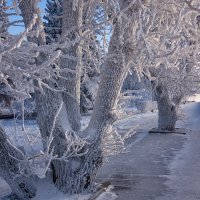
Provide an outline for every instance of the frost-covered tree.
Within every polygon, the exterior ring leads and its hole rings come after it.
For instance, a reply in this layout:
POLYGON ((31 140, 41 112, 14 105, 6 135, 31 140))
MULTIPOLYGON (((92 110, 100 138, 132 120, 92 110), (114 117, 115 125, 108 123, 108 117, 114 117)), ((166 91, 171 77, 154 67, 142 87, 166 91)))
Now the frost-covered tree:
MULTIPOLYGON (((144 9, 155 8, 146 5, 149 1, 120 0, 116 1, 106 0, 102 2, 106 15, 106 23, 109 22, 112 27, 112 34, 109 43, 108 51, 103 64, 99 86, 93 112, 88 126, 83 130, 81 130, 80 116, 80 86, 82 59, 83 49, 87 49, 85 42, 90 40, 89 34, 95 31, 95 28, 91 22, 91 16, 96 6, 99 1, 68 0, 63 2, 63 14, 62 33, 58 42, 46 45, 45 37, 42 22, 38 12, 36 0, 23 0, 18 3, 24 20, 25 28, 25 32, 15 38, 11 36, 1 44, 1 71, 6 70, 17 87, 12 90, 21 98, 26 98, 29 94, 30 90, 36 90, 36 102, 38 110, 37 120, 40 131, 41 140, 43 144, 43 149, 32 155, 26 154, 10 142, 4 130, 0 127, 0 149, 1 153, 0 174, 7 182, 11 187, 16 198, 25 200, 33 198, 37 193, 37 186, 39 178, 52 182, 61 192, 70 194, 91 192, 95 190, 95 186, 94 181, 99 168, 100 168, 109 149, 113 154, 116 150, 117 146, 123 147, 123 140, 113 127, 113 123, 118 119, 117 106, 119 100, 121 88, 129 68, 132 63, 138 64, 143 59, 137 59, 136 55, 140 58, 147 58, 146 55, 154 55, 155 62, 159 64, 157 56, 161 56, 162 51, 158 47, 159 53, 152 51, 147 54, 146 50, 151 50, 148 45, 155 38, 159 40, 153 30, 149 29, 154 36, 149 42, 144 36, 144 27, 148 28, 145 22, 152 22, 151 18, 143 18, 148 21, 141 20, 141 15, 145 13, 145 16, 154 15, 154 10, 148 10, 147 14, 144 9), (86 24, 83 23, 84 7, 89 7, 89 13, 86 18, 86 24), (146 51, 141 53, 140 50, 146 51)), ((181 55, 182 49, 175 50, 177 57, 181 55)), ((1 79, 6 83, 4 72, 1 79)), ((142 62, 150 67, 150 62, 142 62)), ((167 1, 161 1, 161 5, 167 1)), ((154 62, 148 58, 147 61, 154 62)))
MULTIPOLYGON (((26 20, 30 20, 24 32, 17 36, 13 36, 8 33, 5 38, 1 39, 0 44, 0 81, 5 85, 7 90, 16 98, 23 99, 29 98, 29 93, 34 90, 33 80, 37 79, 38 81, 42 78, 47 76, 51 76, 52 71, 50 67, 49 67, 52 62, 55 61, 59 53, 51 49, 41 49, 39 50, 37 45, 33 43, 29 43, 26 41, 26 37, 35 39, 33 36, 40 32, 40 27, 38 27, 37 32, 35 28, 38 21, 39 23, 39 18, 37 12, 28 19, 30 12, 26 12, 27 16, 26 20), (36 66, 35 61, 38 56, 39 52, 46 54, 48 53, 48 61, 45 61, 41 64, 36 66), (7 80, 12 80, 12 85, 11 83, 7 80)), ((0 176, 3 177, 12 189, 14 194, 22 199, 29 199, 33 197, 35 193, 36 189, 34 182, 34 175, 31 171, 31 165, 27 159, 24 153, 11 143, 3 128, 1 126, 0 131, 0 149, 1 153, 0 176)), ((16 4, 9 6, 4 6, 5 11, 10 10, 14 12, 16 8, 16 4)), ((31 11, 36 10, 30 5, 37 5, 29 1, 28 7, 31 11)), ((36 37, 38 41, 41 41, 41 33, 40 37, 36 37)))
POLYGON ((155 98, 157 100, 159 113, 158 128, 166 130, 174 130, 176 122, 178 119, 178 108, 182 100, 188 95, 190 95, 195 92, 199 84, 198 79, 199 75, 198 68, 199 59, 197 55, 199 43, 199 37, 197 33, 199 30, 197 20, 196 20, 199 14, 198 9, 198 1, 157 1, 156 6, 154 0, 150 0, 145 2, 145 6, 140 9, 139 18, 138 18, 140 26, 137 33, 139 42, 137 43, 138 57, 140 59, 136 59, 137 65, 141 66, 151 82, 154 90, 155 98))
MULTIPOLYGON (((180 117, 179 107, 181 103, 186 97, 191 95, 197 92, 199 87, 199 73, 198 69, 193 68, 192 70, 188 71, 182 67, 178 68, 179 67, 168 68, 165 66, 159 66, 159 68, 151 69, 152 76, 156 71, 156 79, 152 83, 155 99, 158 104, 158 129, 161 130, 175 131, 175 126, 177 121, 180 117)), ((192 63, 188 63, 189 65, 192 63)))
MULTIPOLYGON (((82 59, 81 86, 80 108, 82 113, 87 112, 88 109, 92 109, 94 102, 99 82, 100 65, 102 64, 102 51, 100 51, 101 46, 97 38, 97 32, 88 34, 88 39, 85 38, 84 42, 84 46, 82 59)), ((44 22, 45 28, 45 32, 47 36, 46 39, 47 43, 55 42, 61 37, 62 31, 62 25, 63 5, 63 0, 56 1, 54 0, 49 0, 46 5, 47 7, 45 10, 47 14, 43 18, 47 21, 44 22)), ((98 13, 96 9, 93 17, 90 13, 94 12, 94 10, 89 10, 89 7, 85 6, 83 12, 83 26, 89 23, 85 21, 90 17, 92 18, 91 22, 96 23, 98 13)), ((89 1, 84 1, 85 5, 89 1)))
MULTIPOLYGON (((9 19, 8 21, 8 16, 5 11, 6 2, 7 1, 3 0, 0 3, 0 39, 1 41, 6 40, 6 39, 8 32, 8 25, 9 19)), ((0 83, 0 100, 4 102, 4 106, 9 106, 11 103, 11 97, 8 93, 6 89, 6 87, 4 83, 0 83)))
MULTIPOLYGON (((16 67, 16 73, 21 72, 22 80, 27 81, 25 85, 33 83, 37 91, 38 121, 44 148, 41 155, 37 156, 33 155, 34 159, 28 157, 21 151, 10 143, 3 129, 0 130, 0 139, 1 157, 0 174, 6 180, 13 190, 16 198, 23 199, 30 199, 37 194, 37 187, 38 171, 34 169, 34 162, 36 158, 43 161, 44 169, 44 177, 47 169, 51 170, 50 176, 58 189, 65 193, 74 193, 89 192, 93 191, 95 187, 94 180, 98 170, 103 161, 105 153, 104 142, 108 136, 117 133, 112 129, 112 125, 117 118, 116 108, 122 84, 131 60, 133 51, 133 38, 135 34, 135 26, 134 22, 138 12, 138 5, 129 1, 119 1, 119 5, 109 1, 102 2, 107 9, 110 21, 113 26, 113 31, 101 76, 101 80, 96 99, 95 106, 89 125, 85 130, 81 131, 80 126, 79 100, 80 90, 80 71, 79 71, 82 59, 82 42, 89 31, 93 31, 95 27, 89 26, 88 31, 82 29, 82 21, 83 7, 88 5, 91 9, 97 3, 89 0, 89 4, 83 4, 83 1, 64 1, 63 6, 63 19, 61 40, 57 43, 50 45, 45 45, 45 38, 41 29, 40 19, 37 15, 38 11, 34 0, 28 2, 22 0, 19 5, 24 19, 26 30, 7 51, 2 52, 3 56, 8 56, 6 52, 15 54, 14 59, 9 55, 9 64, 16 67), (52 70, 51 64, 59 57, 60 55, 60 66, 52 70), (29 42, 25 42, 22 46, 22 42, 27 34, 29 42), (23 62, 25 68, 20 68, 23 62), (116 14, 119 16, 115 19, 116 14), (17 55, 19 59, 15 59, 17 55)), ((26 90, 19 90, 20 94, 27 94, 26 90)), ((116 141, 111 141, 115 144, 116 141)))
POLYGON ((45 9, 46 13, 44 17, 45 21, 44 24, 45 28, 46 38, 47 44, 57 41, 60 36, 62 32, 62 24, 63 6, 63 0, 47 0, 46 7, 45 9))
MULTIPOLYGON (((85 39, 83 46, 84 46, 83 51, 82 62, 81 85, 81 92, 80 105, 81 113, 85 113, 93 109, 96 96, 100 79, 100 70, 104 61, 105 54, 105 50, 102 45, 102 38, 103 32, 101 32, 102 29, 106 27, 106 22, 105 24, 107 14, 106 13, 102 11, 103 10, 103 5, 102 4, 97 2, 95 6, 92 9, 86 6, 84 7, 83 14, 83 26, 87 26, 87 25, 91 26, 96 27, 94 32, 89 33, 85 39), (103 12, 98 11, 100 10, 103 12)), ((87 0, 83 2, 88 5, 89 1, 87 0)))
POLYGON ((1 39, 2 39, 6 36, 2 34, 7 34, 8 28, 8 17, 4 9, 5 5, 6 5, 6 1, 5 0, 1 0, 0 5, 0 27, 1 39))

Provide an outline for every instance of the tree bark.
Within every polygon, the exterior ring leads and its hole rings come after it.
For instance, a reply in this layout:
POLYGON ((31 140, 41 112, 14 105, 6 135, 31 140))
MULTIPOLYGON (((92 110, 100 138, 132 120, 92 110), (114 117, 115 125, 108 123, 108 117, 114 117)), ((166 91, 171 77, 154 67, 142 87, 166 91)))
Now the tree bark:
MULTIPOLYGON (((66 92, 63 92, 63 100, 66 106, 67 111, 71 127, 75 131, 79 131, 81 127, 80 120, 81 116, 80 115, 80 88, 81 70, 82 50, 80 46, 80 42, 76 42, 75 44, 63 50, 63 55, 60 60, 60 65, 61 69, 68 69, 74 71, 74 73, 62 73, 62 76, 66 77, 66 79, 60 82, 66 92), (76 58, 74 59, 69 59, 69 57, 76 58)), ((63 13, 62 36, 63 40, 69 39, 69 41, 73 41, 77 39, 77 37, 81 37, 82 14, 83 12, 83 4, 82 0, 79 1, 77 6, 75 9, 73 4, 74 4, 73 0, 63 1, 63 6, 64 8, 63 13)))
POLYGON ((166 90, 163 86, 157 86, 156 89, 155 96, 157 101, 158 107, 158 129, 162 130, 166 130, 171 131, 175 130, 175 126, 178 119, 178 105, 177 105, 171 101, 168 94, 166 90))
POLYGON ((98 148, 98 144, 93 142, 90 145, 86 145, 82 151, 84 151, 88 150, 86 154, 80 157, 69 158, 68 162, 63 161, 59 162, 55 160, 53 163, 53 169, 55 169, 54 178, 55 185, 59 188, 62 192, 72 194, 85 193, 89 193, 94 191, 95 190, 95 186, 94 181, 99 168, 102 165, 103 159, 102 153, 100 148, 98 148))
POLYGON ((118 97, 120 93, 123 82, 126 77, 129 65, 132 60, 134 48, 133 46, 135 37, 135 22, 138 10, 138 6, 137 3, 130 6, 133 0, 119 0, 121 10, 126 10, 124 14, 128 16, 130 20, 126 20, 122 17, 114 19, 113 30, 113 34, 111 38, 109 47, 107 57, 104 68, 101 73, 101 78, 99 87, 96 99, 93 113, 89 124, 88 129, 89 131, 91 128, 95 137, 103 137, 104 129, 107 129, 116 119, 115 111, 118 101, 118 97), (95 129, 98 133, 93 132, 95 129))

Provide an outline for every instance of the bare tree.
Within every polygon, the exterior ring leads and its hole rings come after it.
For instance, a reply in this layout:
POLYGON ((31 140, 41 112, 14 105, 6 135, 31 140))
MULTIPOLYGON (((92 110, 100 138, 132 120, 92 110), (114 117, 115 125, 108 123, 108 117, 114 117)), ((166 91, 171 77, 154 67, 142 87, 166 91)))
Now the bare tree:
MULTIPOLYGON (((55 184, 61 191, 71 193, 78 193, 86 191, 90 191, 94 189, 94 181, 98 168, 102 165, 103 157, 102 143, 105 135, 112 134, 111 131, 112 123, 116 120, 115 109, 121 86, 131 60, 132 46, 132 37, 134 34, 134 20, 135 14, 130 10, 135 8, 135 4, 130 6, 130 0, 125 3, 120 2, 120 7, 124 13, 124 15, 129 15, 131 19, 124 23, 125 19, 121 16, 113 20, 113 24, 114 28, 104 68, 102 72, 100 86, 98 92, 94 111, 88 126, 83 132, 81 132, 77 118, 74 122, 70 120, 71 116, 77 116, 78 104, 71 107, 75 110, 70 111, 67 107, 67 103, 66 95, 71 95, 68 97, 72 98, 75 103, 77 102, 75 91, 79 83, 76 83, 76 77, 73 73, 70 77, 74 84, 71 83, 72 91, 67 90, 68 94, 60 97, 63 101, 61 113, 57 118, 53 133, 53 139, 51 148, 57 156, 63 158, 68 148, 73 154, 73 149, 69 149, 69 140, 76 144, 76 148, 78 151, 76 156, 68 158, 67 161, 56 159, 52 161, 53 181, 54 179, 55 184), (78 144, 75 141, 80 140, 78 144), (126 7, 129 7, 127 12, 126 7), (78 145, 79 143, 84 146, 78 145)), ((82 8, 83 2, 79 1, 74 10, 72 0, 63 4, 65 12, 63 18, 63 33, 62 40, 70 39, 71 42, 77 38, 74 36, 84 37, 76 29, 71 31, 72 24, 76 24, 75 28, 80 26, 82 8)), ((56 103, 49 102, 50 98, 44 97, 46 98, 41 100, 43 113, 39 113, 41 116, 39 124, 42 124, 41 134, 45 134, 46 138, 50 137, 51 131, 46 128, 51 127, 52 121, 55 111, 55 105, 59 105, 56 103)), ((71 50, 64 50, 65 52, 61 58, 61 67, 63 68, 69 65, 71 62, 68 54, 76 57, 72 51, 74 48, 78 48, 79 39, 71 50)), ((76 58, 75 67, 80 66, 79 59, 76 58)), ((113 9, 114 5, 106 2, 107 6, 113 9)), ((59 98, 53 98, 55 102, 59 98)), ((61 84, 65 84, 67 82, 61 82, 61 84)))
POLYGON ((182 100, 188 95, 190 95, 196 91, 199 84, 199 75, 198 70, 199 64, 199 59, 196 55, 199 44, 199 37, 197 33, 199 30, 197 21, 198 11, 194 7, 198 6, 198 2, 192 1, 193 9, 187 4, 191 3, 184 1, 157 1, 155 6, 155 0, 150 0, 140 9, 139 18, 138 18, 140 26, 138 30, 138 43, 137 47, 138 51, 138 55, 137 63, 141 68, 151 82, 155 98, 158 104, 159 115, 158 124, 158 129, 170 130, 174 130, 176 122, 178 119, 178 108, 182 100))
MULTIPOLYGON (((29 58, 32 62, 27 62, 26 68, 30 67, 29 71, 24 71, 23 76, 26 72, 35 82, 34 86, 38 92, 36 100, 38 109, 38 123, 41 133, 44 148, 41 157, 44 157, 45 171, 51 168, 51 176, 57 188, 65 193, 75 193, 88 192, 94 189, 94 181, 96 174, 104 159, 104 150, 103 146, 104 140, 107 135, 112 134, 112 124, 117 118, 117 114, 115 110, 123 81, 132 58, 132 39, 135 33, 135 24, 134 22, 138 8, 137 3, 130 1, 120 1, 119 5, 112 1, 107 1, 103 2, 105 8, 113 27, 113 33, 111 38, 107 56, 102 73, 100 86, 98 92, 94 111, 88 126, 84 131, 80 131, 80 118, 79 107, 80 85, 81 47, 82 41, 88 32, 93 31, 91 25, 86 32, 86 27, 82 27, 82 16, 83 6, 92 6, 96 4, 95 0, 85 4, 83 1, 65 1, 63 5, 64 12, 63 17, 63 31, 61 39, 58 43, 52 44, 49 49, 45 44, 41 22, 36 7, 35 1, 28 2, 21 0, 19 4, 25 24, 26 30, 20 39, 20 44, 22 44, 22 37, 27 36, 30 43, 25 43, 25 47, 19 44, 10 48, 9 52, 16 54, 29 53, 29 58), (59 60, 59 65, 54 69, 51 65, 58 57, 62 51, 62 55, 59 60), (48 72, 48 76, 44 76, 44 72, 48 72), (26 45, 30 45, 28 49, 26 45)), ((13 189, 13 193, 20 199, 29 199, 36 195, 36 180, 38 179, 33 169, 33 164, 31 158, 26 159, 21 151, 8 142, 1 142, 1 148, 5 153, 2 154, 2 161, 8 157, 17 161, 12 163, 8 160, 2 163, 10 163, 9 167, 3 164, 0 167, 1 176, 6 173, 5 179, 13 189), (8 170, 14 167, 13 172, 8 170), (17 178, 13 179, 16 174, 17 178)), ((7 141, 6 133, 2 130, 2 141, 7 141)), ((19 66, 21 62, 14 63, 14 61, 8 60, 15 66, 19 66)), ((5 56, 5 50, 1 53, 5 56)))
MULTIPOLYGON (((27 26, 24 32, 18 36, 13 36, 7 33, 5 37, 0 41, 0 58, 1 62, 0 66, 1 72, 0 80, 7 88, 10 93, 17 98, 24 99, 29 97, 29 92, 33 91, 34 86, 31 79, 38 78, 38 82, 42 76, 46 76, 52 73, 48 66, 58 57, 58 52, 54 53, 51 51, 45 49, 41 50, 44 52, 48 51, 49 60, 44 62, 36 67, 34 63, 35 59, 37 58, 40 51, 37 46, 31 43, 30 44, 25 41, 25 37, 29 34, 35 35, 33 28, 37 23, 38 15, 33 15, 30 22, 27 26), (8 80, 13 80, 11 85, 8 80)), ((29 199, 34 197, 36 192, 36 182, 37 178, 31 169, 31 164, 26 155, 10 142, 5 132, 1 126, 0 131, 0 145, 1 157, 0 172, 0 176, 4 178, 11 188, 16 198, 25 199, 29 199)), ((6 10, 12 9, 15 5, 8 7, 4 5, 4 9, 6 10)), ((4 23, 2 27, 9 27, 9 23, 4 23)), ((0 32, 1 35, 5 34, 4 32, 0 32)), ((13 13, 8 13, 8 15, 15 14, 13 13)))

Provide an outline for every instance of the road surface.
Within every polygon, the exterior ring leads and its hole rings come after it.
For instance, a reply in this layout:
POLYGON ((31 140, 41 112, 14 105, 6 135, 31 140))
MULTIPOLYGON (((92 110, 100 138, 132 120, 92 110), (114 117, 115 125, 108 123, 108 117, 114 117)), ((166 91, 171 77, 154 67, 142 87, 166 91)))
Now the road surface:
POLYGON ((200 200, 200 103, 191 103, 183 106, 183 112, 185 116, 183 121, 179 122, 177 126, 187 129, 187 135, 175 134, 147 134, 147 130, 143 127, 150 128, 155 127, 156 121, 156 114, 142 118, 138 123, 142 125, 143 129, 140 129, 133 138, 134 144, 129 153, 115 156, 109 159, 109 162, 105 163, 100 172, 98 178, 98 182, 109 181, 115 186, 115 191, 117 194, 119 200, 200 200))

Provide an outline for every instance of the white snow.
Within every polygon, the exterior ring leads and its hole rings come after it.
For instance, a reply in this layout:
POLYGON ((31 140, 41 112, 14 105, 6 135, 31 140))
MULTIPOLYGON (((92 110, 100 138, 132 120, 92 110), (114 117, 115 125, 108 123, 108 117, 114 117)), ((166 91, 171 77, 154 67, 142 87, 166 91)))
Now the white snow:
POLYGON ((190 102, 200 102, 200 94, 194 94, 194 95, 187 97, 186 100, 190 102))
MULTIPOLYGON (((22 129, 22 124, 21 120, 1 120, 1 122, 5 128, 8 135, 12 142, 18 146, 24 146, 26 152, 31 155, 37 153, 41 148, 42 150, 42 145, 40 137, 38 128, 36 122, 33 120, 26 120, 25 126, 26 134, 22 129), (31 151, 30 149, 31 144, 31 151)), ((134 128, 146 130, 156 127, 157 123, 157 112, 146 112, 148 113, 130 115, 130 116, 117 122, 114 126, 117 126, 119 130, 126 131, 134 128), (138 126, 139 123, 139 128, 138 126)), ((38 187, 38 193, 34 200, 42 200, 46 199, 51 200, 85 200, 89 198, 91 194, 83 195, 75 195, 73 196, 65 195, 57 190, 55 187, 48 182, 41 180, 38 187)), ((99 200, 109 200, 116 199, 116 195, 109 189, 97 198, 99 200)), ((0 198, 7 194, 11 192, 7 184, 0 178, 0 198)), ((89 122, 90 116, 85 116, 82 120, 82 128, 85 128, 89 122)), ((183 106, 185 111, 190 111, 193 107, 194 103, 190 103, 183 106)), ((179 161, 180 163, 180 154, 171 166, 172 171, 176 166, 179 161)), ((199 128, 199 118, 197 117, 192 123, 196 124, 195 129, 199 128)), ((186 122, 184 121, 178 123, 178 125, 182 125, 186 122)), ((141 137, 145 137, 145 136, 144 131, 141 133, 141 137)), ((122 153, 121 156, 125 156, 122 153)), ((138 141, 141 139, 139 137, 138 141)))
POLYGON ((25 126, 25 130, 23 132, 23 127, 22 120, 1 120, 1 122, 11 142, 17 146, 18 147, 23 147, 26 153, 29 155, 37 154, 42 148, 42 143, 41 141, 39 129, 37 125, 35 120, 26 120, 25 123, 24 128, 25 126))
POLYGON ((37 196, 32 200, 46 200, 44 199, 53 200, 88 200, 88 199, 91 195, 92 194, 82 195, 67 195, 60 192, 55 188, 53 184, 51 184, 49 180, 41 180, 38 185, 38 191, 37 196))

